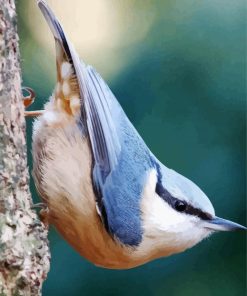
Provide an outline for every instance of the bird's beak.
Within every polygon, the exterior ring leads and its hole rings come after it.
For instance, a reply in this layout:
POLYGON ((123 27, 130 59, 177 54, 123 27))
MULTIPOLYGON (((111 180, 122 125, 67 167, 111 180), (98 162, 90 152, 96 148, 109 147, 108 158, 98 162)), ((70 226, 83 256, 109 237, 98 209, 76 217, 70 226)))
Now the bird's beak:
POLYGON ((215 216, 212 219, 205 221, 205 226, 203 227, 216 231, 228 231, 243 230, 247 230, 247 228, 246 227, 226 219, 220 218, 215 216))

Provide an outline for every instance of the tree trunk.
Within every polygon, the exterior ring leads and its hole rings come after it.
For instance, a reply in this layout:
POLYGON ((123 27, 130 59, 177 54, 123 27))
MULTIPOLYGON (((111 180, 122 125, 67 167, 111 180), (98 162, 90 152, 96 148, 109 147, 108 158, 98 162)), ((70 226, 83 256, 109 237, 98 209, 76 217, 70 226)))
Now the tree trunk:
POLYGON ((29 178, 27 166, 24 109, 22 102, 20 68, 20 59, 18 43, 16 11, 14 0, 0 0, 0 115, 0 295, 40 295, 41 287, 49 269, 49 253, 47 237, 47 231, 39 220, 35 212, 30 207, 32 203, 28 186, 29 182, 29 178))

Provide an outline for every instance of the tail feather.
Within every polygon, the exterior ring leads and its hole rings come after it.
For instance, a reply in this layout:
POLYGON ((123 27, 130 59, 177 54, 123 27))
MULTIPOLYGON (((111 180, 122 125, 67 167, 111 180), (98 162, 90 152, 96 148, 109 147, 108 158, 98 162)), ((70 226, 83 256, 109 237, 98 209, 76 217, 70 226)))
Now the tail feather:
POLYGON ((61 25, 56 17, 52 11, 44 0, 38 0, 37 2, 39 7, 47 22, 52 32, 55 39, 59 41, 65 52, 69 61, 72 62, 72 59, 69 45, 63 29, 61 25))
POLYGON ((42 0, 38 0, 38 5, 48 24, 50 28, 55 39, 56 51, 57 77, 57 84, 54 92, 55 104, 59 110, 63 110, 67 114, 74 116, 80 115, 80 105, 81 107, 80 93, 78 81, 74 64, 72 54, 73 48, 67 39, 63 29, 58 20, 52 11, 46 3, 46 2, 42 0))

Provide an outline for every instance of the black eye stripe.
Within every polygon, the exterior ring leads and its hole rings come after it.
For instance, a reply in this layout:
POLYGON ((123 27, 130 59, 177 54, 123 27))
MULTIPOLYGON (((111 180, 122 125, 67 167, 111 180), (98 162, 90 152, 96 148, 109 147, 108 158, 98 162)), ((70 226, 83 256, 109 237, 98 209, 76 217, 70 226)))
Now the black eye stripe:
POLYGON ((188 205, 186 210, 185 213, 192 215, 197 216, 203 220, 208 220, 212 219, 212 215, 208 213, 204 212, 201 210, 190 205, 188 205))
MULTIPOLYGON (((156 184, 156 193, 163 199, 172 207, 176 210, 178 210, 176 207, 181 200, 178 199, 174 197, 164 188, 162 184, 158 181, 156 184)), ((197 216, 202 219, 204 220, 208 220, 212 219, 212 216, 208 213, 206 213, 201 210, 190 205, 185 201, 181 201, 186 205, 183 210, 184 211, 179 211, 182 212, 191 215, 197 216)))

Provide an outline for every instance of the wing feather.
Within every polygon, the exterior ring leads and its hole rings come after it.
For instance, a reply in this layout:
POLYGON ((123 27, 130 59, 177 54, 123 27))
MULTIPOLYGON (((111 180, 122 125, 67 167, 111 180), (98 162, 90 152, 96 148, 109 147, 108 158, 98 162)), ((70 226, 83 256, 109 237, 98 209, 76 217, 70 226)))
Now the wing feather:
POLYGON ((55 37, 63 47, 70 62, 74 67, 79 88, 81 103, 81 119, 86 125, 88 132, 92 149, 94 165, 93 172, 93 182, 97 191, 96 197, 99 211, 105 223, 106 229, 123 243, 134 246, 138 245, 141 241, 142 237, 140 201, 147 174, 152 165, 152 161, 149 150, 123 111, 116 99, 107 85, 98 73, 90 66, 86 66, 79 58, 71 43, 68 41, 62 28, 58 21, 44 0, 39 0, 38 4, 48 23, 55 37))
POLYGON ((111 115, 111 111, 109 107, 110 101, 113 96, 112 92, 97 72, 90 66, 86 66, 79 58, 71 43, 67 39, 63 29, 59 22, 45 1, 39 0, 38 4, 53 34, 55 39, 59 40, 65 51, 70 61, 74 66, 79 86, 81 98, 85 112, 86 120, 95 162, 95 176, 98 180, 96 181, 101 185, 104 183, 105 179, 113 169, 116 166, 121 147, 113 120, 111 115))
POLYGON ((118 136, 113 119, 111 113, 110 105, 110 100, 113 95, 112 93, 101 77, 99 75, 91 66, 86 67, 87 73, 87 78, 88 98, 84 97, 87 119, 87 125, 88 125, 91 142, 93 147, 96 164, 100 169, 102 176, 102 181, 104 181, 105 177, 112 171, 117 164, 119 155, 121 148, 120 142, 118 136))

